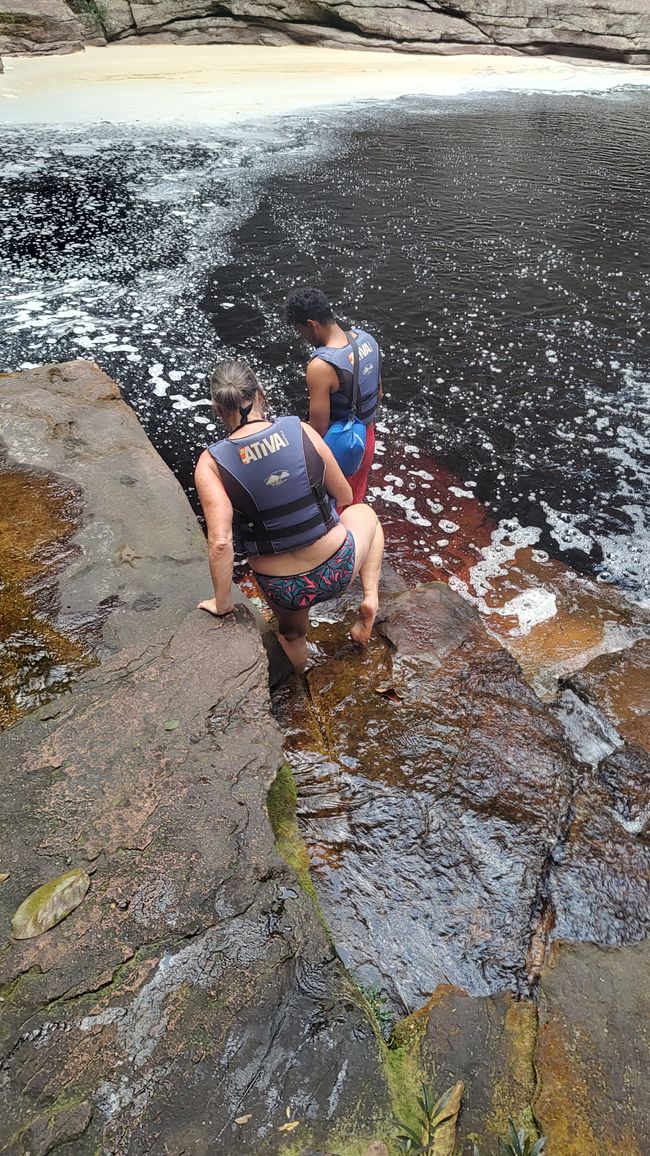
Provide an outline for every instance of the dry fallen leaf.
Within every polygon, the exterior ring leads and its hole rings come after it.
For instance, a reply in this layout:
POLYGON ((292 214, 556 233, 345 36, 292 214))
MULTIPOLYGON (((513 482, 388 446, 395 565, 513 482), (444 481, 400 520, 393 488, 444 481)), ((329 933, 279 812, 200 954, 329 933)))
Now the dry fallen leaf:
POLYGON ((290 1132, 299 1126, 299 1121, 295 1120, 279 1126, 278 1130, 282 1132, 290 1132))
POLYGON ((446 1092, 439 1102, 439 1109, 438 1116, 447 1117, 447 1122, 443 1123, 435 1136, 430 1156, 453 1156, 456 1146, 456 1124, 465 1085, 459 1081, 446 1092))
POLYGON ((75 909, 83 900, 90 885, 90 877, 82 868, 75 868, 48 882, 37 889, 26 898, 16 911, 12 920, 12 933, 15 939, 25 939, 38 936, 56 925, 75 909))
POLYGON ((251 1113, 235 1118, 235 1124, 239 1125, 243 1125, 249 1122, 252 1117, 251 1113))
POLYGON ((9 873, 0 873, 0 883, 4 882, 5 881, 9 878, 9 873))

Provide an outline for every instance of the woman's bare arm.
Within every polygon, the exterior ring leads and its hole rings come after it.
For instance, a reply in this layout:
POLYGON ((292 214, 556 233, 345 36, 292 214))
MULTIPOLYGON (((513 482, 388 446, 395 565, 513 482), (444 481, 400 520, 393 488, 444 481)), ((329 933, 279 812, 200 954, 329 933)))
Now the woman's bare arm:
POLYGON ((235 610, 232 598, 232 580, 234 557, 232 527, 233 509, 218 472, 218 468, 208 452, 204 451, 197 464, 195 472, 195 484, 206 522, 208 534, 208 551, 210 571, 214 589, 214 598, 199 602, 198 607, 220 617, 235 610))

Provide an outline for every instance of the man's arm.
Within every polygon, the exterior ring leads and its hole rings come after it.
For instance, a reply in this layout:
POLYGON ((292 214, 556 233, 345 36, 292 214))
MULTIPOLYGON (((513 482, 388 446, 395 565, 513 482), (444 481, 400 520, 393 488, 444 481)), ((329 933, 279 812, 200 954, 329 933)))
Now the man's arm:
POLYGON ((309 424, 323 437, 329 428, 330 420, 330 395, 333 387, 338 386, 338 378, 333 367, 319 358, 315 358, 307 365, 306 378, 309 394, 309 424))
POLYGON ((208 533, 208 556, 215 597, 201 602, 197 606, 219 617, 234 611, 231 591, 234 557, 232 527, 233 509, 218 472, 218 468, 208 452, 204 451, 199 459, 195 472, 195 482, 199 499, 205 516, 208 533))

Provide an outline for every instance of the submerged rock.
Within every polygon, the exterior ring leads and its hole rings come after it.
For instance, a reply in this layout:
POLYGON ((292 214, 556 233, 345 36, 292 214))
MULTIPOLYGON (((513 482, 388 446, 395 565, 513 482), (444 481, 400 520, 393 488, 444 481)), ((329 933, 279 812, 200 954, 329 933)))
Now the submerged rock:
MULTIPOLYGON (((643 815, 644 787, 615 786, 617 764, 576 763, 553 709, 536 698, 513 658, 485 633, 477 613, 445 586, 434 585, 394 597, 380 628, 390 645, 375 641, 363 657, 333 641, 329 659, 308 673, 309 698, 285 690, 275 698, 299 789, 298 816, 310 852, 315 886, 342 958, 364 984, 381 984, 398 1012, 409 1012, 424 1002, 439 983, 452 983, 477 996, 505 990, 525 994, 534 985, 549 942, 557 936, 620 943, 637 940, 650 929, 650 850, 642 832, 612 810, 612 792, 620 792, 622 809, 643 815), (311 730, 303 721, 306 709, 312 714, 311 730)), ((619 765, 618 780, 631 778, 619 765)))
POLYGON ((567 680, 568 684, 582 697, 599 708, 627 741, 637 744, 650 752, 650 640, 640 640, 625 650, 602 655, 567 680))

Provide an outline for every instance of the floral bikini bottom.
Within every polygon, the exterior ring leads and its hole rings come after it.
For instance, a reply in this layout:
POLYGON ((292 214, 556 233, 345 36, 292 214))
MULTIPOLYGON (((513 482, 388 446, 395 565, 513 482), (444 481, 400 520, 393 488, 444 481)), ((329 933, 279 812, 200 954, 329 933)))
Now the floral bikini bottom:
POLYGON ((255 572, 254 576, 261 590, 269 602, 285 610, 296 611, 334 598, 347 589, 353 578, 355 559, 355 542, 352 533, 348 530, 344 542, 331 557, 307 573, 288 576, 269 576, 255 572))

